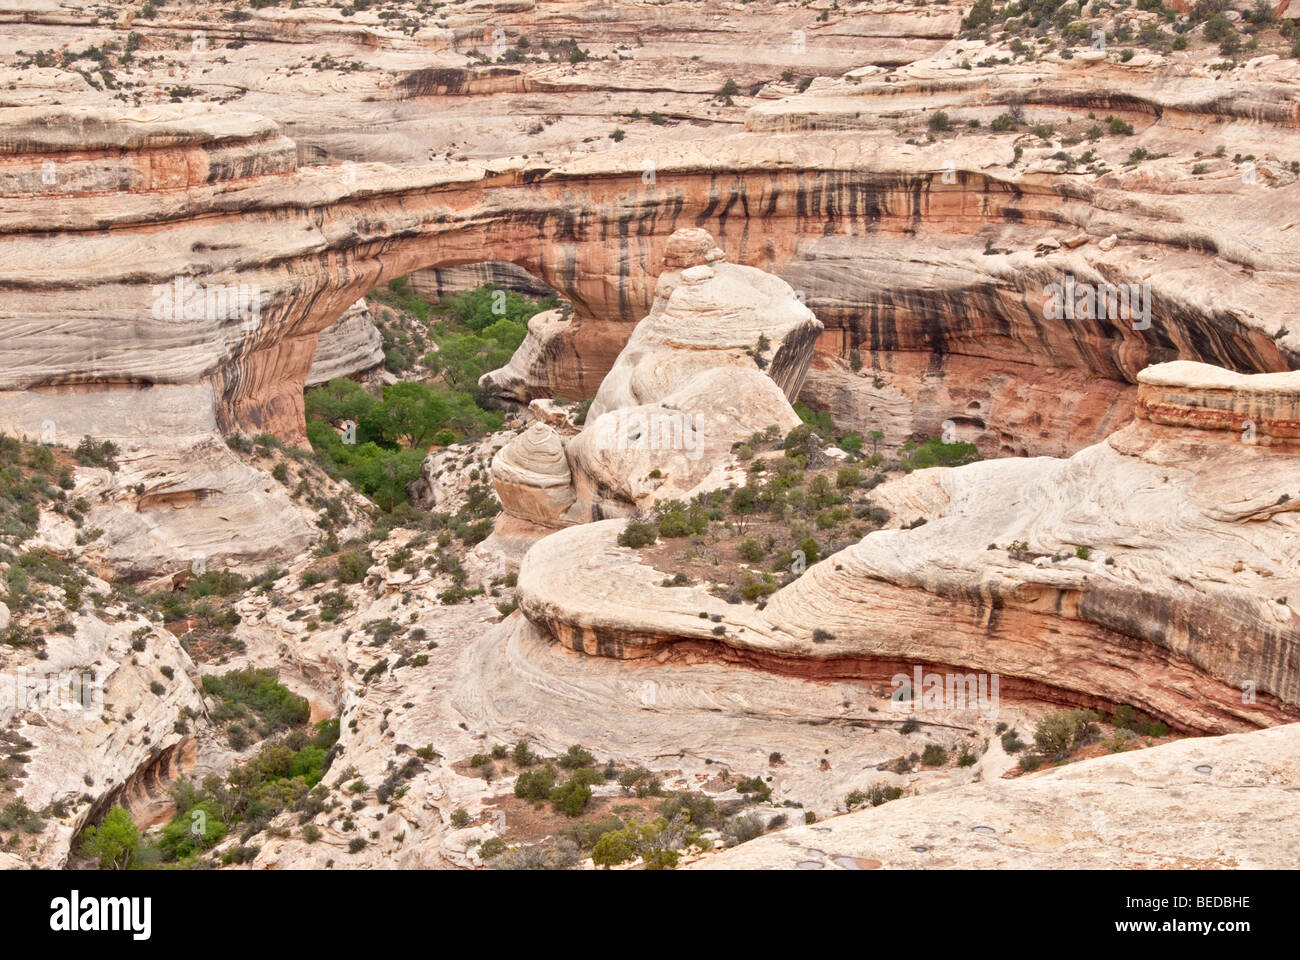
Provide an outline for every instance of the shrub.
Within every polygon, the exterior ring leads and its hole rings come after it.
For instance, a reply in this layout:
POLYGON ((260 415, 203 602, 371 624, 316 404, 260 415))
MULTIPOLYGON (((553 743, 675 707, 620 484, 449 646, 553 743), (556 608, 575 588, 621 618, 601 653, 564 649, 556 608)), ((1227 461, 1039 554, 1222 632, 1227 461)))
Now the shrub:
POLYGON ((996 132, 1006 132, 1015 129, 1018 125, 1016 118, 1010 113, 1003 113, 996 117, 990 124, 990 128, 996 132))
MULTIPOLYGON (((32 810, 21 800, 15 800, 8 803, 0 812, 0 828, 5 829, 18 828, 29 834, 39 834, 44 830, 45 824, 40 814, 32 810)), ((16 762, 27 762, 27 757, 20 755, 11 755, 10 759, 16 762)))
POLYGON ((83 465, 104 467, 114 472, 118 469, 115 457, 119 451, 116 445, 107 440, 98 443, 91 437, 87 435, 82 438, 74 452, 74 456, 78 463, 83 465))
POLYGON ((365 550, 360 549, 343 552, 338 559, 338 578, 341 583, 350 584, 359 583, 363 581, 372 561, 370 553, 365 550))
POLYGON ((771 574, 765 572, 759 577, 755 577, 746 572, 742 577, 741 594, 744 599, 751 602, 776 592, 778 586, 771 574))
POLYGON ((640 548, 654 543, 657 538, 656 529, 649 524, 637 521, 630 521, 617 538, 617 545, 634 548, 640 548))
POLYGON ((1155 720, 1127 705, 1117 705, 1114 710, 1111 723, 1118 728, 1131 730, 1146 736, 1159 738, 1168 735, 1168 728, 1165 723, 1155 720))
POLYGON ((332 622, 353 606, 346 594, 341 591, 335 590, 327 592, 320 597, 318 603, 320 619, 325 622, 332 622))
POLYGON ((529 743, 526 739, 521 739, 516 743, 511 754, 512 760, 517 766, 524 767, 530 766, 538 760, 537 756, 531 750, 529 743))
POLYGON ((634 860, 638 855, 637 847, 632 834, 627 828, 604 833, 595 844, 592 851, 592 861, 595 866, 607 868, 634 860))
POLYGON ((1051 713, 1041 719, 1036 726, 1034 738, 1037 751, 1053 761, 1063 759, 1079 747, 1098 734, 1099 730, 1095 722, 1097 715, 1090 710, 1070 710, 1051 713))
POLYGON ((524 799, 538 801, 547 799, 555 784, 557 774, 553 766, 548 765, 538 770, 523 771, 517 778, 514 787, 515 796, 524 799))
POLYGON ((675 793, 660 804, 657 811, 659 815, 669 821, 680 820, 698 828, 706 828, 716 825, 719 821, 718 809, 714 800, 705 794, 686 792, 675 793))
POLYGON ((875 807, 899 798, 903 795, 903 789, 882 783, 878 783, 865 790, 854 790, 845 799, 846 810, 852 810, 867 803, 875 807))
POLYGON ((1220 41, 1235 35, 1235 31, 1230 20, 1221 12, 1217 12, 1208 18, 1203 27, 1203 35, 1206 40, 1211 42, 1220 41))
POLYGON ((562 812, 571 817, 576 817, 584 811, 591 798, 591 790, 589 786, 581 782, 575 777, 565 784, 552 788, 549 797, 555 809, 562 812))
POLYGON ((723 825, 723 832, 728 841, 728 846, 736 845, 747 842, 760 836, 765 832, 765 824, 762 818, 755 814, 748 814, 731 818, 723 825))
POLYGON ((574 744, 557 761, 563 768, 572 769, 591 766, 595 763, 595 756, 579 745, 574 744))
POLYGON ((123 807, 114 807, 105 817, 101 825, 86 828, 79 851, 79 855, 97 860, 101 869, 125 869, 131 865, 139 842, 139 832, 129 813, 123 807))
POLYGON ((936 744, 928 744, 924 749, 922 753, 921 762, 927 766, 942 766, 947 762, 948 754, 946 749, 936 744))
POLYGON ((742 778, 737 782, 736 789, 738 793, 749 795, 748 799, 758 801, 765 801, 771 798, 772 788, 759 775, 752 778, 742 778))

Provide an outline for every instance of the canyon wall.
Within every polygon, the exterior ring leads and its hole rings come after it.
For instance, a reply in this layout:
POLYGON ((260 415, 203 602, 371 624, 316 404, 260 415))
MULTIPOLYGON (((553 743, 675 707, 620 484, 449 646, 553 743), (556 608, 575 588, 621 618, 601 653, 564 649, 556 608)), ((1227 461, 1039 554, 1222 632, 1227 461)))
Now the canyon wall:
MULTIPOLYGON (((1264 187, 1270 203, 1254 206, 1250 234, 1240 231, 1240 187, 1116 173, 1094 178, 1054 171, 1046 156, 1014 168, 1010 141, 992 136, 912 146, 886 131, 735 134, 713 140, 615 149, 556 165, 520 159, 393 168, 378 163, 335 168, 297 166, 296 147, 263 118, 177 106, 135 111, 17 110, 4 119, 0 237, 7 256, 0 284, 10 305, 0 379, 5 391, 206 383, 215 393, 214 415, 222 430, 270 431, 301 440, 301 393, 319 333, 373 285, 422 268, 493 261, 514 262, 573 302, 572 319, 549 343, 544 381, 528 384, 526 396, 591 396, 652 298, 654 268, 673 229, 695 225, 710 230, 731 261, 774 271, 786 278, 824 322, 808 393, 859 429, 883 428, 890 444, 950 419, 986 453, 1065 454, 1103 435, 1131 412, 1135 373, 1149 363, 1184 358, 1251 373, 1290 368, 1300 325, 1286 291, 1296 262, 1286 227, 1297 189, 1289 175, 1264 187), (1148 284, 1149 324, 1121 316, 1050 318, 1045 289, 1069 276, 1089 284, 1148 284), (169 313, 160 293, 177 279, 221 290, 259 290, 259 318, 169 313), (1032 396, 1076 395, 1070 410, 1043 411, 1007 389, 1020 379, 1036 385, 1032 396), (949 367, 963 386, 948 387, 949 367)), ((75 433, 75 410, 61 413, 75 433)))

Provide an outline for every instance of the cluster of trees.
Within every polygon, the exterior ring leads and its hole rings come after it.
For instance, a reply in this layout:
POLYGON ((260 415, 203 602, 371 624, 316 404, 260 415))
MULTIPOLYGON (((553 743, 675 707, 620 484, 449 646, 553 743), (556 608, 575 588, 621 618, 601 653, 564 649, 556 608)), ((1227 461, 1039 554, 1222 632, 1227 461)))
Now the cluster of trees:
POLYGON ((222 675, 209 674, 202 677, 201 686, 203 694, 218 701, 212 716, 218 722, 235 722, 256 725, 261 738, 284 729, 305 724, 310 716, 310 705, 306 699, 295 694, 278 681, 277 672, 273 669, 247 668, 232 670, 222 675))
POLYGON ((488 402, 477 385, 482 374, 505 365, 522 342, 527 332, 527 321, 537 313, 558 307, 558 302, 552 298, 535 302, 517 293, 488 284, 448 299, 446 303, 447 318, 438 325, 434 337, 438 349, 426 355, 425 365, 451 389, 468 393, 481 404, 488 402))
POLYGON ((375 398, 356 382, 340 377, 306 393, 307 435, 315 453, 386 512, 409 500, 408 487, 419 476, 421 463, 430 445, 448 445, 463 437, 501 428, 502 414, 480 408, 469 395, 450 390, 435 390, 418 383, 404 382, 383 387, 382 398, 375 398))
POLYGON ((945 442, 940 438, 931 438, 920 444, 909 441, 901 447, 899 464, 904 471, 909 472, 919 469, 939 466, 952 467, 975 462, 981 459, 978 449, 974 444, 963 442, 945 442))
MULTIPOLYGON (((423 356, 424 364, 438 383, 402 382, 385 387, 378 399, 355 382, 341 377, 305 393, 307 435, 316 454, 387 513, 409 501, 408 486, 418 478, 423 457, 431 445, 443 446, 501 428, 503 415, 492 407, 494 399, 477 385, 482 374, 506 364, 526 336, 528 319, 539 311, 557 306, 554 300, 535 301, 488 284, 453 297, 437 307, 408 291, 406 277, 392 281, 378 299, 403 311, 425 332, 436 314, 442 316, 431 332, 436 348, 423 356)), ((387 366, 399 374, 413 366, 412 342, 425 345, 424 333, 398 341, 392 329, 384 328, 387 366)))
MULTIPOLYGON (((1006 724, 999 725, 1003 749, 1008 753, 1022 753, 1019 763, 1022 770, 1032 771, 1046 763, 1062 763, 1080 748, 1096 741, 1101 733, 1098 721, 1107 719, 1089 708, 1051 712, 1039 720, 1033 733, 1033 750, 1028 750, 1015 729, 1006 729, 1006 724)), ((1146 736, 1159 738, 1168 735, 1168 726, 1128 705, 1116 705, 1108 721, 1117 729, 1117 736, 1109 745, 1112 750, 1127 749, 1125 742, 1128 737, 1146 736)))
POLYGON ((95 861, 101 869, 146 869, 162 866, 191 868, 199 866, 202 855, 238 829, 240 843, 221 854, 224 863, 248 860, 255 856, 258 848, 245 846, 275 816, 289 807, 298 812, 304 824, 332 805, 325 787, 320 783, 335 753, 340 721, 336 718, 318 723, 312 730, 294 729, 263 749, 248 762, 235 767, 225 779, 210 774, 199 784, 181 778, 170 790, 178 808, 174 818, 156 835, 143 836, 126 809, 119 807, 110 810, 100 824, 85 828, 77 854, 95 861))

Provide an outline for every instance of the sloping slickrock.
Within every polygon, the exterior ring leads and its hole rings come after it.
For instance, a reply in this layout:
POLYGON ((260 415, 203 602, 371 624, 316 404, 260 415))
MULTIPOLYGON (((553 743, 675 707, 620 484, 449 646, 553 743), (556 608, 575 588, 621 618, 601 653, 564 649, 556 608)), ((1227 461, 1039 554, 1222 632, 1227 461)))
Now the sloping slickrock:
POLYGON ((1008 781, 981 782, 923 796, 905 797, 875 808, 828 819, 812 827, 801 825, 751 841, 691 865, 696 869, 875 869, 1292 869, 1300 859, 1300 836, 1293 827, 1300 816, 1300 723, 1213 738, 1190 738, 1142 750, 1091 759, 1008 781))
POLYGON ((615 657, 647 656, 657 645, 710 638, 710 621, 693 618, 702 610, 720 617, 726 654, 823 675, 874 675, 882 662, 945 664, 1002 676, 1005 683, 1054 700, 1085 705, 1133 704, 1184 729, 1219 732, 1286 721, 1300 711, 1300 552, 1296 548, 1300 517, 1300 450, 1276 434, 1293 429, 1300 374, 1246 378, 1178 365, 1152 368, 1140 391, 1139 410, 1176 396, 1186 407, 1209 411, 1222 404, 1225 382, 1258 411, 1261 397, 1270 398, 1256 436, 1273 442, 1243 442, 1236 432, 1166 426, 1141 419, 1066 461, 1044 458, 986 461, 959 468, 923 470, 876 488, 877 503, 897 517, 929 519, 919 528, 878 531, 823 561, 771 597, 764 610, 729 604, 694 589, 656 587, 662 573, 642 564, 634 551, 615 546, 617 521, 568 530, 542 540, 526 555, 520 574, 519 608, 568 646, 615 657))
POLYGON ((205 386, 145 385, 122 391, 105 386, 71 392, 57 387, 7 394, 0 406, 0 432, 72 448, 85 436, 118 446, 117 471, 93 467, 80 467, 76 494, 91 500, 90 524, 104 532, 83 551, 86 562, 131 581, 185 570, 195 562, 247 571, 273 561, 287 559, 309 546, 316 535, 281 485, 266 472, 241 463, 221 438, 212 417, 212 391, 205 386))
POLYGON ((159 769, 192 767, 193 741, 175 728, 184 711, 200 715, 205 709, 196 685, 197 670, 172 633, 133 618, 111 623, 90 615, 76 615, 72 635, 51 631, 44 647, 45 659, 24 663, 15 652, 0 654, 0 728, 10 728, 31 744, 18 786, 24 802, 38 811, 53 803, 67 804, 68 815, 50 820, 27 861, 46 868, 61 868, 66 863, 70 841, 106 801, 113 797, 143 816, 168 804, 164 792, 154 796, 150 781, 159 769), (144 646, 138 650, 132 646, 142 636, 144 646))

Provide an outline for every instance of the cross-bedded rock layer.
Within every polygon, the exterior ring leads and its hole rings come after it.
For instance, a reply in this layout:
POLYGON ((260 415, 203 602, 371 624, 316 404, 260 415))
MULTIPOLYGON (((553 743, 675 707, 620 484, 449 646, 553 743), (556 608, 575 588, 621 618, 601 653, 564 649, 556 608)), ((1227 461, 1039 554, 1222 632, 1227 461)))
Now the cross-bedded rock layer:
MULTIPOLYGON (((773 270, 787 279, 824 322, 808 394, 859 427, 883 428, 887 447, 949 419, 987 453, 1068 453, 1105 435, 1130 413, 1136 372, 1152 362, 1189 358, 1248 373, 1289 369, 1300 324, 1286 295, 1297 262, 1288 232, 1297 187, 1289 171, 1264 165, 1255 185, 1226 177, 1197 178, 1162 160, 1147 170, 1092 176, 1061 170, 1044 145, 1015 160, 1010 139, 986 133, 914 146, 870 119, 881 102, 918 113, 936 83, 950 107, 981 115, 1005 108, 1007 87, 935 79, 958 71, 937 60, 903 83, 843 82, 789 100, 780 133, 757 111, 747 133, 611 149, 559 163, 506 158, 393 169, 379 164, 299 168, 295 145, 263 118, 184 107, 13 110, 5 132, 3 240, 11 267, 0 279, 13 306, 0 386, 11 391, 50 384, 204 382, 215 389, 215 416, 223 429, 267 429, 293 436, 301 429, 300 391, 318 334, 374 283, 424 267, 494 261, 518 263, 574 303, 573 317, 551 330, 511 395, 590 397, 652 300, 653 274, 669 235, 682 225, 708 228, 732 262, 773 270), (158 322, 155 290, 179 276, 200 284, 260 290, 261 321, 254 327, 225 318, 158 322), (1050 318, 1044 289, 1068 276, 1088 284, 1149 284, 1150 326, 1121 317, 1050 318), (860 107, 859 131, 826 130, 803 118, 842 111, 845 100, 860 107), (1071 408, 1047 415, 1033 397, 1076 396, 1071 408), (1011 386, 1035 384, 1028 404, 1011 386)), ((1166 77, 1094 62, 1089 69, 1060 69, 1032 106, 1079 110, 1123 84, 1146 125, 1122 147, 1157 148, 1188 131, 1166 126, 1229 117, 1215 132, 1243 148, 1264 149, 1221 98, 1171 99, 1166 77)), ((1296 136, 1281 114, 1287 86, 1227 81, 1215 87, 1249 93, 1276 144, 1296 136)), ((1121 145, 1101 142, 1095 152, 1121 167, 1121 145)))
POLYGON ((1167 408, 1175 396, 1191 426, 1172 427, 1143 418, 1068 459, 1007 459, 915 473, 876 488, 876 500, 897 518, 925 517, 923 527, 878 531, 818 564, 773 596, 762 609, 727 603, 700 587, 664 586, 660 572, 614 542, 623 524, 611 521, 559 532, 533 546, 520 571, 520 609, 567 645, 593 654, 636 658, 676 643, 714 645, 715 656, 818 676, 888 677, 902 664, 923 664, 1003 677, 1004 690, 1089 706, 1137 705, 1184 729, 1217 732, 1279 722, 1300 712, 1300 627, 1293 611, 1300 602, 1298 531, 1300 448, 1282 434, 1292 429, 1300 373, 1244 377, 1201 365, 1181 363, 1154 366, 1142 375, 1138 410, 1167 408), (1242 406, 1225 421, 1194 414, 1223 406, 1226 393, 1242 406), (1243 438, 1236 418, 1257 415, 1257 432, 1243 438))

